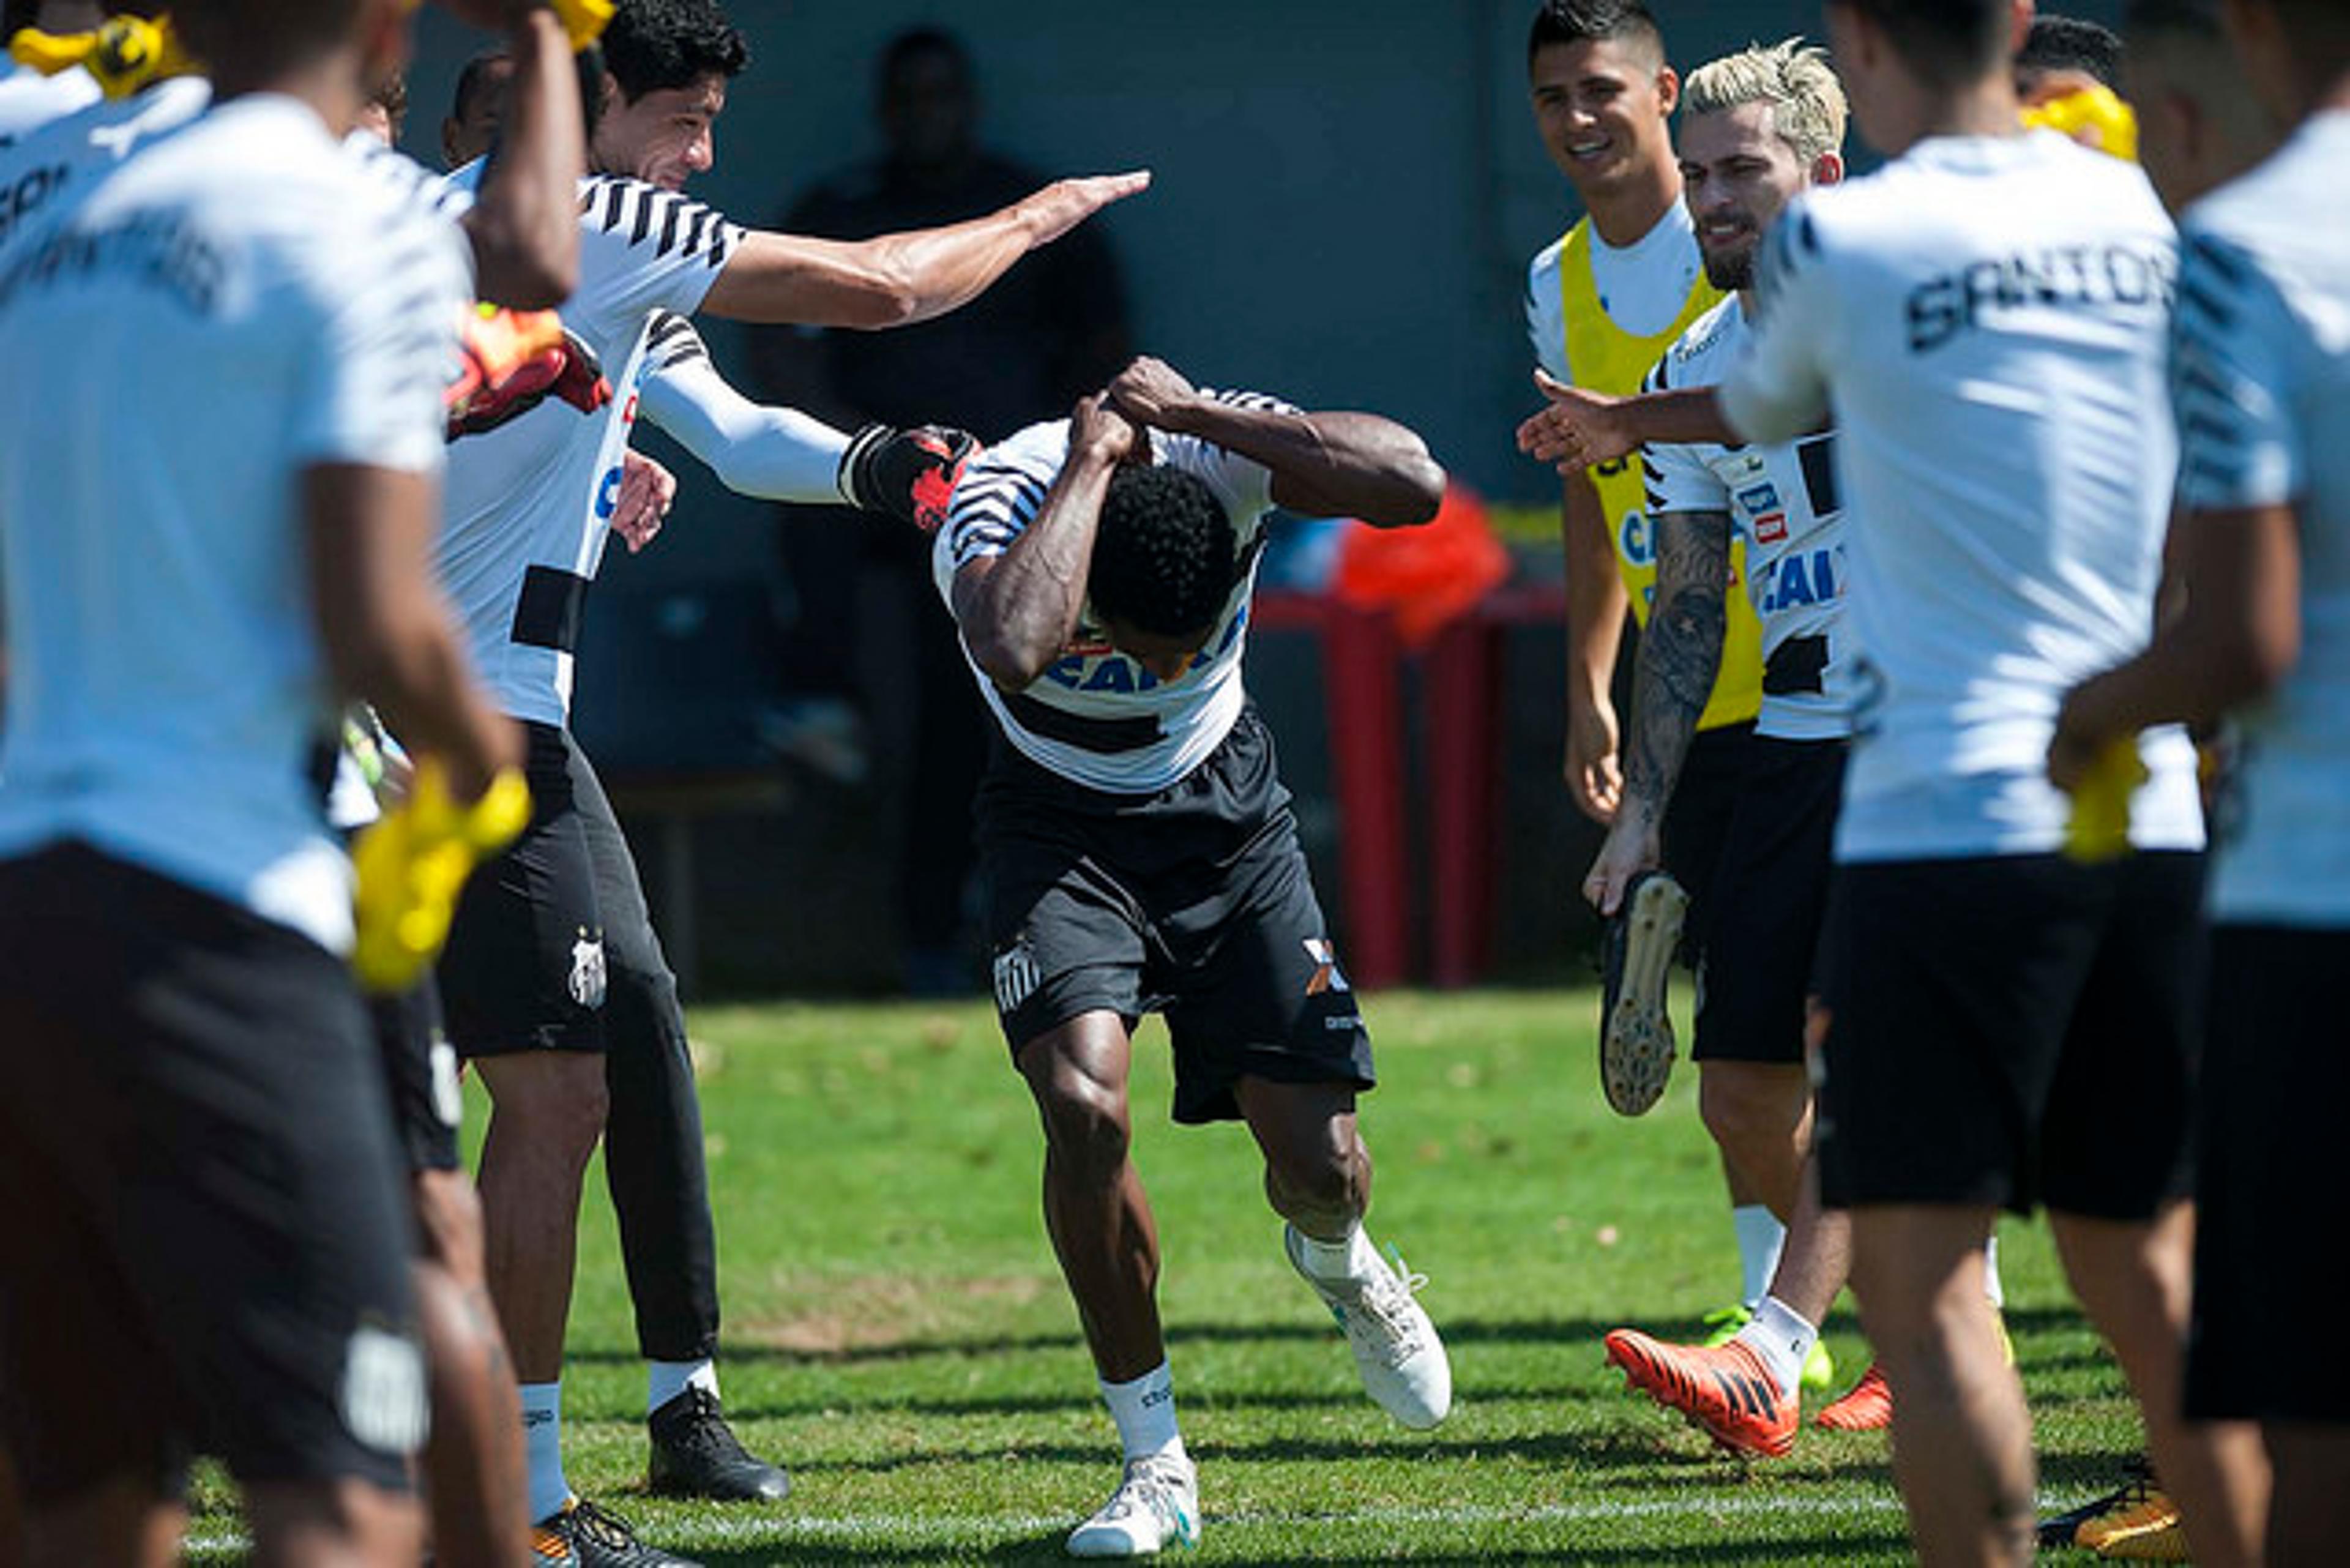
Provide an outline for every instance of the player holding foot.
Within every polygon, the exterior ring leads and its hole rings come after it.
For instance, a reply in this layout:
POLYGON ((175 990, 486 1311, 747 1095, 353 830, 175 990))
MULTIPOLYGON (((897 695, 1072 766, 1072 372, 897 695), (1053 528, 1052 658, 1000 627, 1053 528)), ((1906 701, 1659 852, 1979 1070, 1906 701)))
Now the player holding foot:
MULTIPOLYGON (((1146 183, 1142 175, 1062 182, 977 222, 847 245, 740 229, 681 192, 714 158, 712 129, 748 50, 713 0, 623 0, 602 40, 608 69, 578 211, 582 278, 564 317, 611 373, 618 400, 598 420, 546 408, 452 448, 449 514, 439 559, 480 663, 507 713, 525 722, 536 815, 521 840, 469 884, 441 971, 452 1043, 476 1061, 494 1102, 480 1173, 494 1291, 521 1380, 535 1516, 590 1568, 672 1562, 571 1492, 560 1455, 560 1374, 583 1171, 601 1137, 648 1372, 651 1483, 656 1489, 742 1500, 782 1497, 788 1479, 745 1451, 723 1419, 712 1358, 719 1331, 714 1248, 699 1113, 681 1011, 623 836, 593 769, 567 731, 572 649, 622 482, 623 455, 662 312, 873 328, 925 318, 967 302, 1025 254, 1146 183)), ((852 462, 850 482, 874 471, 852 462)))
MULTIPOLYGON (((2323 1357, 2278 1368, 2272 1350, 2325 1297, 2332 1264, 2308 1235, 2294 1197, 2324 1189, 2334 1112, 2350 1091, 2330 984, 2350 955, 2350 819, 2342 787, 2350 772, 2350 224, 2329 192, 2350 152, 2350 22, 2335 5, 2245 0, 2228 8, 2230 26, 2258 97, 2294 134, 2274 158, 2195 205, 2184 217, 2172 392, 2183 443, 2176 558, 2186 607, 2139 658, 2085 683, 2065 699, 2049 760, 2056 783, 2072 787, 2100 753, 2152 723, 2241 716, 2244 757, 2220 813, 2224 833, 2214 877, 2211 989, 2205 1064, 2194 1310, 2186 1394, 2189 1414, 2212 1422, 2259 1421, 2275 1476, 2264 1541, 2271 1563, 2338 1561, 2350 1536, 2350 1442, 2340 1370, 2323 1357)), ((2186 1522, 2202 1560, 2209 1526, 2190 1507, 2186 1522)))
MULTIPOLYGON (((1653 14, 1638 0, 1545 0, 1531 26, 1528 48, 1532 104, 1544 147, 1587 211, 1564 238, 1537 254, 1530 269, 1525 317, 1536 362, 1555 379, 1619 396, 1633 392, 1667 348, 1723 295, 1704 276, 1668 128, 1680 88, 1653 14)), ((1645 1112, 1665 1087, 1673 1046, 1664 996, 1675 954, 1701 962, 1714 874, 1760 694, 1759 632, 1744 594, 1732 594, 1722 669, 1705 707, 1664 835, 1666 877, 1648 882, 1611 932, 1601 1036, 1601 1078, 1611 1104, 1627 1115, 1645 1112)), ((1621 462, 1564 482, 1561 514, 1567 567, 1567 785, 1579 808, 1603 825, 1613 819, 1621 792, 1617 722, 1610 693, 1627 607, 1643 627, 1649 614, 1656 562, 1638 465, 1621 462)), ((1741 1296, 1722 1317, 1739 1320, 1762 1294, 1784 1237, 1781 1221, 1725 1158, 1742 1274, 1741 1296)), ((1742 581, 1744 544, 1732 543, 1733 581, 1742 581)))
POLYGON ((1289 1261, 1345 1329, 1368 1392, 1406 1427, 1433 1427, 1451 1407, 1450 1363, 1408 1275, 1378 1255, 1363 1227, 1371 1172, 1354 1104, 1374 1081, 1368 1039, 1314 896, 1268 732, 1243 687, 1242 653, 1266 515, 1275 505, 1395 527, 1427 522, 1440 504, 1445 477, 1415 434, 1367 413, 1306 413, 1254 393, 1198 391, 1162 362, 1142 358, 1065 421, 1030 427, 983 454, 965 472, 933 561, 1000 738, 976 810, 1000 1020, 1045 1127, 1045 1221, 1082 1320, 1127 1462, 1121 1485, 1067 1541, 1075 1556, 1139 1557, 1198 1537, 1197 1475, 1180 1438, 1155 1296, 1159 1253, 1152 1214, 1128 1153, 1130 1032, 1145 1012, 1165 1012, 1176 1056, 1175 1120, 1244 1119, 1258 1144, 1289 1261))
MULTIPOLYGON (((1733 539, 1746 544, 1746 596, 1762 626, 1764 694, 1712 890, 1717 900, 1692 1055, 1702 1065, 1702 1105, 1725 1158, 1791 1226, 1771 1292, 1730 1342, 1716 1347, 1674 1347, 1627 1329, 1608 1335, 1608 1355, 1638 1385, 1737 1450, 1776 1457, 1793 1448, 1803 1372, 1826 1309, 1844 1283, 1847 1222, 1822 1215, 1806 1177, 1811 1109, 1804 1033, 1850 724, 1852 656, 1843 611, 1847 573, 1831 432, 1773 446, 1653 445, 1644 454, 1645 499, 1655 548, 1657 600, 1639 649, 1622 801, 1584 889, 1604 916, 1619 915, 1629 889, 1661 863, 1663 824, 1701 713, 1721 673, 1733 539)), ((1822 52, 1791 42, 1723 57, 1691 74, 1683 88, 1679 170, 1710 283, 1736 294, 1697 321, 1648 378, 1650 389, 1718 383, 1749 340, 1754 255, 1781 207, 1800 191, 1842 179, 1845 96, 1822 52)))

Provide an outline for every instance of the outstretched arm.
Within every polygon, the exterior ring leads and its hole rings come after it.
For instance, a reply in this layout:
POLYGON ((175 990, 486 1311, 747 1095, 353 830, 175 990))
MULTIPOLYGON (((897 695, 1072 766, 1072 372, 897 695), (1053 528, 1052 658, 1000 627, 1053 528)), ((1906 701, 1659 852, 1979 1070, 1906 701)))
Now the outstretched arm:
POLYGON ((1520 451, 1568 474, 1630 457, 1642 446, 1656 444, 1734 444, 1742 439, 1726 422, 1712 388, 1678 389, 1619 399, 1560 383, 1538 369, 1534 381, 1549 401, 1546 407, 1523 422, 1516 434, 1520 451))
POLYGON ((1356 517, 1378 527, 1406 526, 1427 523, 1441 504, 1447 477, 1417 433, 1382 416, 1355 412, 1310 412, 1238 405, 1202 396, 1170 366, 1148 357, 1135 360, 1110 385, 1108 395, 1121 411, 1141 424, 1211 442, 1260 463, 1272 476, 1271 498, 1279 505, 1307 515, 1356 517))
POLYGON ((1028 252, 1055 241, 1104 207, 1146 189, 1149 172, 1063 180, 986 217, 945 227, 884 235, 864 242, 837 242, 766 232, 751 233, 729 258, 701 308, 721 317, 754 322, 876 329, 914 323, 951 312, 977 296, 1028 252))
POLYGON ((1022 691, 1043 675, 1068 643, 1085 603, 1090 560, 1100 513, 1113 473, 1146 437, 1104 394, 1081 400, 1071 418, 1067 457, 1035 518, 1000 555, 972 560, 955 575, 951 594, 953 613, 973 659, 999 689, 1022 691))
POLYGON ((1585 885, 1586 895, 1607 916, 1616 913, 1631 877, 1660 863, 1662 822, 1698 722, 1718 677, 1726 625, 1731 527, 1727 513, 1664 514, 1657 518, 1657 601, 1638 659, 1622 804, 1585 885))

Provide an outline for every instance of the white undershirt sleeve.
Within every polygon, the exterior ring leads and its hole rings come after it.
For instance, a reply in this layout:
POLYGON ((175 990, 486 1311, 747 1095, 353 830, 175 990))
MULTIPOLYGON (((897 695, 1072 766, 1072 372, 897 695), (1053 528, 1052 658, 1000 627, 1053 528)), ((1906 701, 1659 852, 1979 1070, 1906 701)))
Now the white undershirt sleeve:
POLYGON ((724 380, 683 318, 665 316, 654 327, 655 369, 641 389, 641 411, 712 470, 731 491, 756 498, 799 504, 844 504, 837 476, 850 437, 794 409, 756 405, 724 380))

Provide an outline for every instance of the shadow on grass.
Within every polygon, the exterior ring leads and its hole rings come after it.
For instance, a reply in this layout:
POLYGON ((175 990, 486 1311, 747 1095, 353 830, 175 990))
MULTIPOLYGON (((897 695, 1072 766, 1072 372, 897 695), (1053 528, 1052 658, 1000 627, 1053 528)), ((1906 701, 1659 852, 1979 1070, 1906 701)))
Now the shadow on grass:
MULTIPOLYGON (((1788 1563, 1826 1561, 1860 1553, 1907 1555, 1907 1533, 1897 1521, 1880 1527, 1861 1527, 1844 1532, 1677 1544, 1629 1544, 1585 1552, 1563 1551, 1555 1545, 1488 1548, 1468 1552, 1437 1547, 1420 1550, 1399 1544, 1378 1552, 1378 1561, 1438 1564, 1544 1563, 1551 1564, 1788 1563)), ((1066 1563, 1057 1535, 985 1547, 890 1548, 830 1543, 778 1544, 741 1551, 701 1551, 698 1560, 710 1568, 758 1568, 824 1564, 1066 1563)), ((1295 1568, 1350 1560, 1323 1552, 1266 1552, 1251 1549, 1243 1560, 1254 1568, 1295 1568)))

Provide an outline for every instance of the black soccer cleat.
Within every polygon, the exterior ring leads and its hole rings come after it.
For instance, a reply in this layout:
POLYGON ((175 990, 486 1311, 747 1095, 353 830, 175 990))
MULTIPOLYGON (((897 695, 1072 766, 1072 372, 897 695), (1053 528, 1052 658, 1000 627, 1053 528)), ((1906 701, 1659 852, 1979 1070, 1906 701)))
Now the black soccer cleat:
POLYGON ((1627 1117, 1646 1114, 1662 1095, 1671 1072, 1675 1040, 1666 996, 1669 969, 1679 946, 1689 903, 1688 895, 1669 874, 1656 869, 1634 876, 1606 933, 1600 1039, 1600 1068, 1604 1092, 1612 1108, 1627 1117))
POLYGON ((650 1442, 649 1489, 656 1493, 724 1501, 778 1501, 789 1495, 790 1480, 785 1469, 750 1455, 725 1422, 717 1396, 698 1386, 691 1386, 654 1411, 648 1421, 650 1442))
POLYGON ((533 1550, 538 1562, 562 1562, 558 1550, 567 1550, 578 1568, 702 1568, 700 1563, 640 1542, 630 1526, 586 1500, 576 1498, 562 1510, 534 1526, 533 1550))

